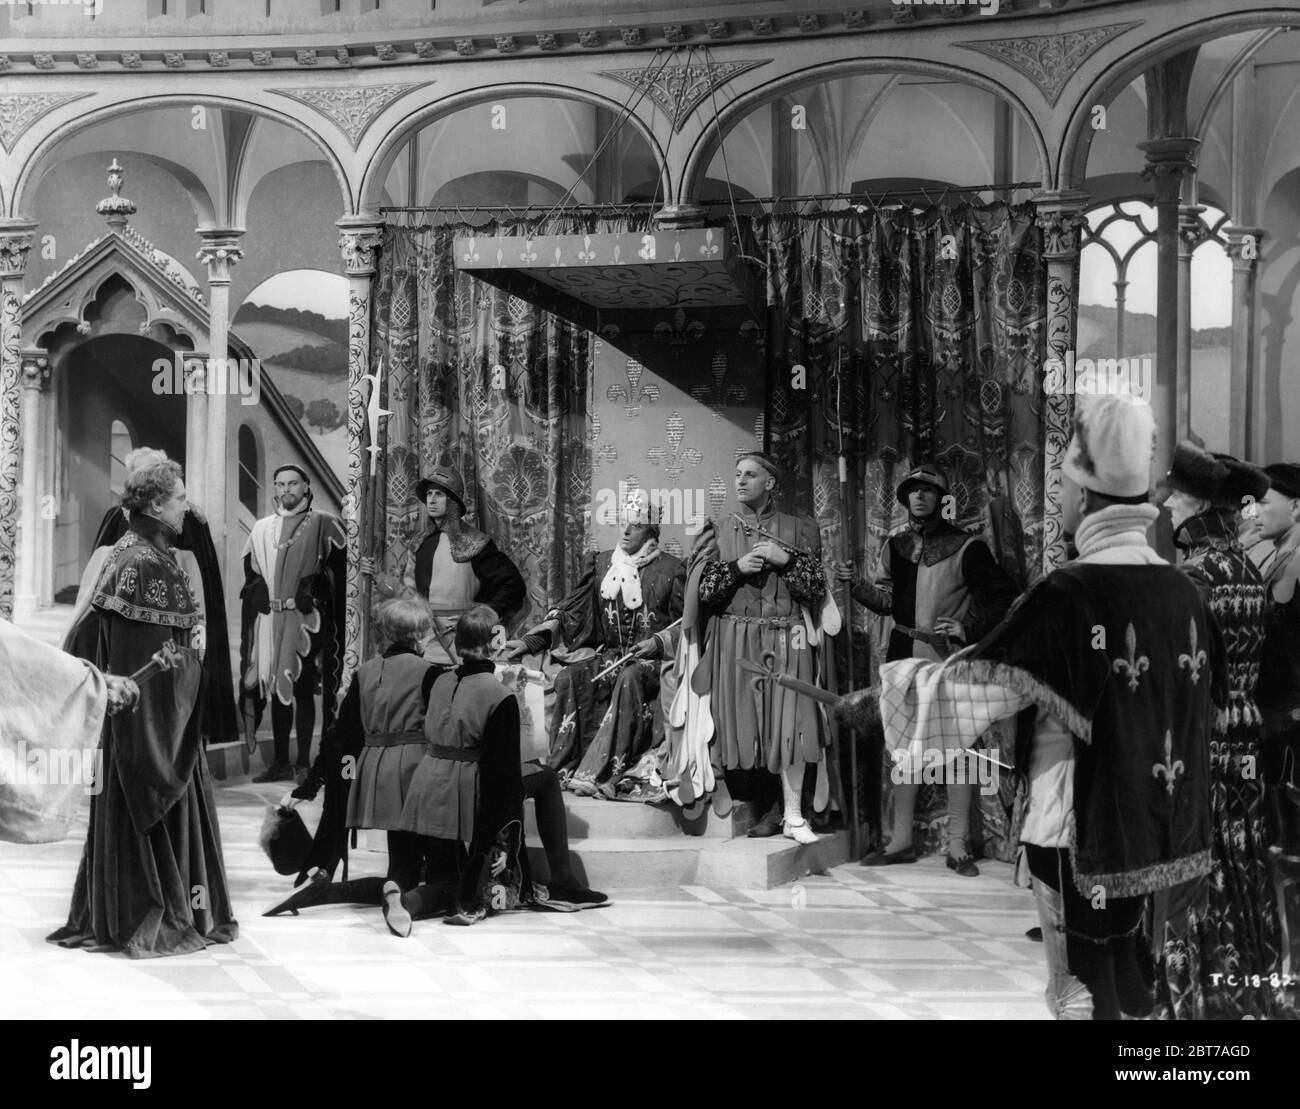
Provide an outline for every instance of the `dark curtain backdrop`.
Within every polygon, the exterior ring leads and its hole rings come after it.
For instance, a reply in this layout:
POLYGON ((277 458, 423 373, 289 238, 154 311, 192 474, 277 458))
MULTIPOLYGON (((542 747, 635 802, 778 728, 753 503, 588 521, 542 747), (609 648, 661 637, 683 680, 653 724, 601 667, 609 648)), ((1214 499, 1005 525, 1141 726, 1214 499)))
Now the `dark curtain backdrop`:
MULTIPOLYGON (((818 517, 828 560, 847 550, 860 566, 871 567, 888 535, 907 521, 893 491, 909 467, 923 461, 937 462, 952 482, 958 526, 981 531, 1022 586, 1038 574, 1042 559, 1044 413, 1040 381, 1046 310, 1042 239, 1030 206, 991 205, 912 209, 864 208, 831 214, 739 216, 737 232, 766 286, 765 382, 769 447, 787 468, 786 506, 818 517), (838 461, 842 440, 847 461, 849 537, 843 537, 838 461)), ((632 221, 580 217, 484 226, 388 227, 382 244, 373 300, 372 365, 382 360, 386 377, 383 407, 393 411, 381 436, 382 533, 375 544, 381 571, 397 569, 420 525, 414 487, 420 474, 449 463, 464 473, 472 519, 516 561, 529 585, 527 621, 538 619, 576 581, 587 540, 591 485, 592 342, 587 332, 457 270, 452 241, 464 235, 597 233, 645 229, 632 221)), ((886 622, 856 610, 855 684, 860 685, 887 632, 886 622)), ((1010 799, 984 813, 991 853, 1009 851, 1010 799)), ((942 825, 942 811, 924 804, 918 814, 934 838, 942 825)), ((865 813, 877 812, 881 800, 868 780, 865 813)))

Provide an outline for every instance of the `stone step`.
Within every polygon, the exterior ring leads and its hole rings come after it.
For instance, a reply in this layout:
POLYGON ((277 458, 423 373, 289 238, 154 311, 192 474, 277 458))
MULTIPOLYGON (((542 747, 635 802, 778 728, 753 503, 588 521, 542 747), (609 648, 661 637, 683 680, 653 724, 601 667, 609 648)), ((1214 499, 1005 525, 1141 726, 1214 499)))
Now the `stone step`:
MULTIPOLYGON (((757 889, 774 888, 849 861, 847 830, 822 835, 816 845, 799 845, 785 838, 715 840, 703 837, 662 838, 653 840, 608 838, 582 840, 569 845, 576 875, 589 887, 606 892, 622 889, 686 885, 757 889)), ((531 845, 529 852, 534 875, 542 882, 549 880, 549 869, 540 845, 531 845)))
POLYGON ((850 860, 849 833, 846 829, 820 835, 817 844, 801 845, 782 836, 759 839, 740 838, 710 845, 701 853, 695 883, 702 886, 769 889, 796 881, 811 874, 821 874, 850 860))
MULTIPOLYGON (((732 819, 718 818, 707 808, 696 821, 687 820, 675 805, 650 805, 633 802, 621 802, 582 797, 567 792, 563 795, 568 817, 568 832, 571 841, 611 838, 641 839, 678 838, 685 836, 694 838, 727 839, 734 835, 732 819)), ((525 832, 529 842, 540 842, 535 820, 535 806, 525 805, 525 832)))

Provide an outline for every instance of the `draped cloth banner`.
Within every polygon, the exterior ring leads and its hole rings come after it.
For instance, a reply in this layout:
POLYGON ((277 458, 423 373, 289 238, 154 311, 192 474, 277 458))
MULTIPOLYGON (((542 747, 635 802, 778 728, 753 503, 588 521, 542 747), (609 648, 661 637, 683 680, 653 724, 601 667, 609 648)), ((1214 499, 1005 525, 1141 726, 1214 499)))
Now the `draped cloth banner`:
MULTIPOLYGON (((958 525, 982 533, 1012 577, 1025 586, 1042 566, 1044 426, 1042 378, 1047 286, 1042 237, 1031 206, 868 208, 810 215, 739 216, 734 231, 766 287, 765 338, 751 388, 766 395, 765 438, 792 478, 784 491, 787 507, 818 518, 827 560, 840 557, 842 519, 837 459, 842 445, 849 465, 849 548, 860 566, 873 567, 885 540, 907 520, 894 495, 898 480, 914 463, 935 462, 950 479, 958 525)), ((646 229, 636 218, 607 219, 585 216, 485 226, 386 227, 372 298, 371 362, 386 366, 382 407, 393 412, 380 436, 381 523, 375 546, 379 570, 393 573, 419 535, 420 511, 413 492, 420 475, 441 464, 462 470, 473 520, 517 563, 530 589, 523 621, 538 619, 577 582, 590 533, 592 400, 595 388, 591 334, 456 269, 456 237, 617 232, 646 229)), ((857 608, 858 678, 882 658, 888 622, 857 608)), ((986 839, 1004 856, 1012 837, 1009 799, 984 806, 986 839)), ((938 826, 943 816, 919 808, 917 817, 938 826)), ((868 784, 867 813, 880 801, 868 784)))

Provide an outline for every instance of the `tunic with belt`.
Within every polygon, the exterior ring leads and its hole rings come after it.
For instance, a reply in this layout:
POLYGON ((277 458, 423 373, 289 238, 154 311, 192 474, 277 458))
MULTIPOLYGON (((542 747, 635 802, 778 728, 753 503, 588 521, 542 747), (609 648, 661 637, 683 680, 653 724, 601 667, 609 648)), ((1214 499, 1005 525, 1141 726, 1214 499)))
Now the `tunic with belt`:
POLYGON ((357 763, 357 776, 348 795, 347 827, 397 830, 410 781, 423 756, 425 739, 425 710, 438 669, 406 647, 392 647, 383 657, 369 660, 358 669, 354 689, 358 692, 354 708, 346 703, 338 727, 345 730, 349 723, 365 737, 357 763))
POLYGON ((821 705, 768 681, 760 693, 737 662, 742 659, 760 662, 772 652, 776 671, 810 683, 818 683, 814 619, 827 593, 817 525, 812 519, 773 511, 769 506, 760 516, 743 507, 737 517, 722 521, 716 528, 717 557, 706 560, 698 575, 698 600, 709 614, 708 645, 713 718, 721 765, 728 769, 761 767, 773 772, 807 763, 817 763, 828 736, 821 705), (785 567, 768 567, 753 575, 742 574, 736 563, 763 537, 757 529, 807 553, 792 555, 785 567))
POLYGON ((854 596, 872 610, 895 619, 887 650, 886 661, 915 657, 937 662, 944 656, 930 643, 907 635, 899 626, 932 635, 937 619, 950 618, 963 624, 967 643, 974 644, 1000 623, 1016 597, 1016 587, 983 540, 940 519, 923 522, 891 537, 882 549, 873 588, 854 590, 854 596))
POLYGON ((494 666, 490 661, 469 659, 454 671, 443 675, 434 683, 425 720, 425 753, 411 780, 399 829, 430 837, 471 842, 471 854, 486 852, 511 825, 517 825, 516 841, 522 842, 523 791, 521 778, 518 701, 494 676, 494 666))

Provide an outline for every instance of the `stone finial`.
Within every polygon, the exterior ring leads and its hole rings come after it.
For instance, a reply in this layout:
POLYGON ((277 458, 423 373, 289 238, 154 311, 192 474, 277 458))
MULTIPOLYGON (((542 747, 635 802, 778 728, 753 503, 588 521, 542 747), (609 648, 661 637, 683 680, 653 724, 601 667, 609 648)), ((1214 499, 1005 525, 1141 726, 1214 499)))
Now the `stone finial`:
POLYGON ((115 157, 108 169, 108 183, 112 195, 101 200, 96 206, 96 212, 105 217, 109 227, 119 232, 126 226, 128 217, 138 211, 135 203, 120 195, 123 182, 123 169, 115 157))

